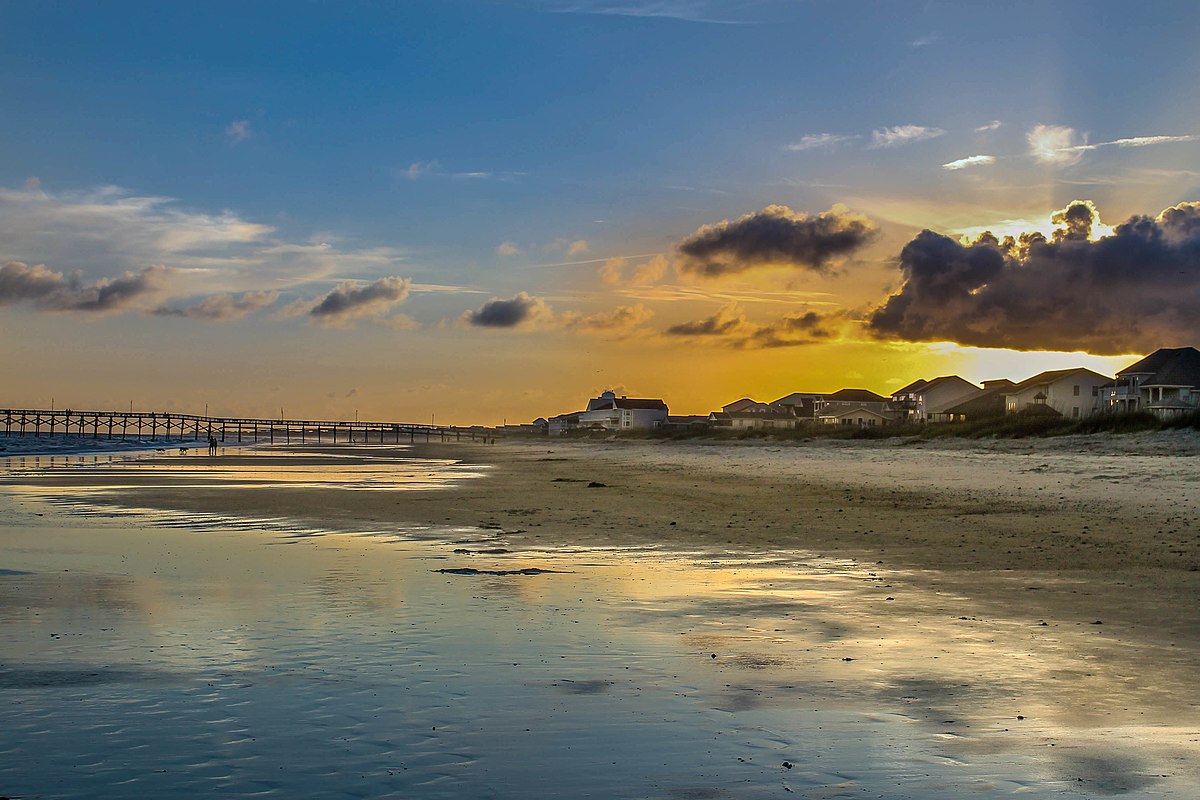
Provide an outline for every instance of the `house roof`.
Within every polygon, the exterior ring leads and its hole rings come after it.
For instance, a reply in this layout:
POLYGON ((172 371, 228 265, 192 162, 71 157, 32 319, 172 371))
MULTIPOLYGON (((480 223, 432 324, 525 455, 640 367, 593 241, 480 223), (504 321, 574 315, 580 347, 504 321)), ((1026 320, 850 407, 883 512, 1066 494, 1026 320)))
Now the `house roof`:
POLYGON ((800 405, 804 403, 810 402, 814 399, 823 397, 824 395, 816 393, 795 392, 773 401, 772 405, 800 405))
POLYGON ((972 389, 977 389, 978 387, 957 375, 939 376, 938 377, 926 383, 922 388, 923 391, 929 391, 936 387, 952 383, 957 383, 972 389))
POLYGON ((1141 385, 1182 386, 1200 386, 1200 351, 1192 347, 1164 348, 1158 350, 1130 366, 1118 372, 1119 376, 1138 374, 1150 374, 1148 378, 1142 381, 1141 385))
POLYGON ((901 394, 905 394, 918 391, 926 386, 930 383, 923 379, 919 379, 904 387, 893 392, 893 396, 901 394))
POLYGON ((618 398, 613 401, 613 407, 620 409, 653 410, 657 410, 666 411, 668 407, 664 401, 660 399, 645 399, 625 398, 618 398))
POLYGON ((749 410, 730 412, 716 412, 721 418, 738 419, 767 420, 786 419, 796 419, 796 416, 789 410, 775 409, 769 411, 749 410))
POLYGON ((1046 371, 1018 383, 1008 389, 1007 393, 1016 394, 1041 385, 1053 383, 1063 378, 1076 373, 1085 373, 1104 380, 1109 378, 1086 368, 1078 367, 1066 369, 1046 371))
POLYGON ((886 403, 889 399, 865 389, 843 389, 823 397, 825 401, 836 402, 875 403, 886 403))
POLYGON ((982 384, 985 390, 1000 389, 1006 389, 1014 387, 1016 384, 1012 381, 1006 378, 1002 378, 1000 379, 991 379, 982 381, 982 384))
POLYGON ((744 397, 729 404, 722 406, 722 410, 727 412, 734 411, 738 411, 757 404, 759 402, 749 398, 744 397))

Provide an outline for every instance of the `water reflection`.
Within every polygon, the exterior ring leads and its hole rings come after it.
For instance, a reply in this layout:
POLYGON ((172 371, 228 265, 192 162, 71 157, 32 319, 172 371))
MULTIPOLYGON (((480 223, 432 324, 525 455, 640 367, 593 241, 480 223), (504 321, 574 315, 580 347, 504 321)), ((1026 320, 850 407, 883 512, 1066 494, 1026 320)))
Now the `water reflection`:
MULTIPOLYGON (((525 550, 497 529, 336 532, 286 519, 203 518, 126 508, 117 519, 51 519, 37 527, 7 527, 0 585, 0 635, 6 646, 0 677, 0 783, 10 795, 56 797, 196 796, 701 798, 757 796, 931 798, 1033 796, 1193 796, 1200 785, 1193 719, 1170 716, 1171 697, 1195 697, 1188 665, 1126 652, 1091 629, 1056 621, 977 618, 965 597, 914 589, 903 576, 854 563, 785 553, 666 552, 652 548, 525 550), (481 574, 439 574, 443 567, 474 567, 481 574), (524 568, 553 569, 545 574, 486 574, 524 568), (1155 672, 1131 681, 1134 668, 1155 672)), ((89 472, 96 490, 126 478, 103 467, 89 472)), ((139 462, 133 469, 175 480, 174 467, 139 462)), ((30 484, 49 495, 54 476, 38 474, 30 484)), ((204 482, 184 469, 180 481, 204 482)), ((271 473, 248 459, 247 471, 271 473)))

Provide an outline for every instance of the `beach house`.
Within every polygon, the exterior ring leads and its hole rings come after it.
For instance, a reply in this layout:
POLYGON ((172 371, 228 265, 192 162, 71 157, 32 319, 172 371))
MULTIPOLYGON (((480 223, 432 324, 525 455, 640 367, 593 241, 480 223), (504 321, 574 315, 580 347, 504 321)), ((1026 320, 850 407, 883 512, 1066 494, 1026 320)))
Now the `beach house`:
POLYGON ((664 401, 659 399, 630 398, 626 396, 617 397, 613 391, 604 391, 599 397, 589 400, 587 409, 579 413, 578 428, 600 428, 613 431, 630 430, 647 430, 659 427, 668 418, 668 407, 664 401))
POLYGON ((1005 409, 1007 413, 1056 414, 1075 419, 1091 416, 1102 408, 1100 388, 1113 380, 1083 367, 1043 372, 1019 383, 1005 391, 1005 409))
POLYGON ((1162 348, 1118 372, 1115 380, 1101 387, 1103 410, 1113 413, 1147 411, 1161 418, 1178 416, 1200 410, 1200 351, 1193 347, 1162 348))
POLYGON ((916 380, 891 395, 891 408, 897 416, 898 421, 913 423, 924 423, 930 421, 948 421, 947 409, 979 391, 979 387, 956 375, 938 377, 931 380, 916 380))
POLYGON ((816 421, 821 424, 850 425, 857 425, 861 427, 871 427, 886 424, 895 420, 896 416, 890 407, 890 399, 865 389, 843 389, 825 396, 814 403, 814 413, 816 421))

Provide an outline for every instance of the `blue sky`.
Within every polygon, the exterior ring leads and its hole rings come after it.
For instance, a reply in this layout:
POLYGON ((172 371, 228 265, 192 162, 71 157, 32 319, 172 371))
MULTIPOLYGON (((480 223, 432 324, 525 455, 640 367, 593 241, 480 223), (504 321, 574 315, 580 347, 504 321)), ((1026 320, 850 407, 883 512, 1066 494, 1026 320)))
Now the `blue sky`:
MULTIPOLYGON (((670 324, 705 318, 736 298, 751 324, 770 325, 754 295, 793 290, 862 316, 902 284, 894 265, 904 244, 924 227, 952 235, 1032 226, 1075 199, 1092 200, 1106 224, 1200 199, 1199 6, 1194 3, 906 3, 599 1, 527 0, 523 2, 289 3, 6 3, 0 28, 0 188, 0 262, 40 265, 89 286, 162 265, 153 302, 97 314, 58 302, 51 327, 30 297, 0 306, 0 331, 68 340, 94 331, 152 351, 199 337, 222 349, 227 323, 264 342, 296 342, 320 350, 333 335, 364 350, 363 368, 384 353, 432 352, 467 363, 546 346, 568 361, 630 346, 573 339, 582 317, 636 307, 653 352, 638 352, 638 369, 556 375, 547 394, 511 408, 514 415, 613 383, 641 392, 677 390, 698 405, 715 404, 750 372, 786 375, 757 383, 765 391, 804 380, 840 385, 853 377, 822 366, 842 359, 783 347, 777 370, 723 342, 662 340, 670 324), (878 233, 836 273, 793 272, 786 280, 717 287, 673 279, 676 246, 698 229, 778 204, 814 216, 838 203, 869 218, 878 233), (345 280, 363 288, 388 277, 411 281, 405 290, 380 288, 335 332, 315 330, 305 314, 345 280), (735 365, 708 398, 698 385, 651 379, 681 345, 735 365), (547 304, 520 332, 473 330, 460 316, 522 292, 547 304), (611 258, 629 274, 656 255, 669 260, 662 278, 641 281, 641 295, 596 277, 611 258), (259 292, 209 326, 178 314, 214 295, 236 298, 259 292)), ((330 390, 294 387, 319 412, 330 390)), ((228 396, 252 403, 253 386, 230 381, 228 396)), ((2 403, 38 399, 45 388, 30 384, 2 403)), ((191 396, 156 396, 145 386, 145 402, 195 403, 191 396)), ((80 393, 99 402, 112 394, 78 383, 80 393)), ((373 408, 387 415, 386 387, 378 386, 373 408)), ((862 369, 864 381, 905 377, 862 369)), ((776 312, 818 309, 803 302, 776 312)))

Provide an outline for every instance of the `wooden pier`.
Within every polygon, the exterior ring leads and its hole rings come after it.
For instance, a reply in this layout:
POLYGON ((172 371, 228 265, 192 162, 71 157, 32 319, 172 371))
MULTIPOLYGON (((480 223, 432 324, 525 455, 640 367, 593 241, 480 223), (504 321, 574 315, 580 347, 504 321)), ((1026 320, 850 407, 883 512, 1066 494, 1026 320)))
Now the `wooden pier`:
POLYGON ((494 438, 495 431, 481 427, 441 426, 396 422, 301 420, 214 417, 166 412, 0 409, 0 430, 5 436, 32 437, 74 436, 110 440, 146 439, 166 441, 196 441, 207 443, 211 437, 221 443, 239 442, 295 443, 396 444, 437 439, 443 441, 484 440, 494 438))

